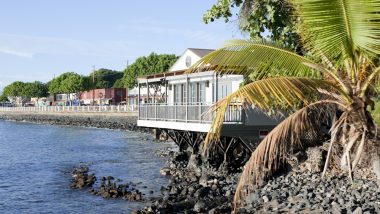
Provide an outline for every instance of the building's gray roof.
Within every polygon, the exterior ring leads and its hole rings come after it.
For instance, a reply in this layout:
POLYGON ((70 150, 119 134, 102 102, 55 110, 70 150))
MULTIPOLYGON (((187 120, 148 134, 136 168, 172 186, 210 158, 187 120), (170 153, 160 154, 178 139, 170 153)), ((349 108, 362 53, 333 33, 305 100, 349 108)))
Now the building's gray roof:
POLYGON ((202 58, 203 57, 213 51, 215 50, 211 49, 206 49, 192 48, 188 48, 188 50, 192 51, 192 52, 202 58))

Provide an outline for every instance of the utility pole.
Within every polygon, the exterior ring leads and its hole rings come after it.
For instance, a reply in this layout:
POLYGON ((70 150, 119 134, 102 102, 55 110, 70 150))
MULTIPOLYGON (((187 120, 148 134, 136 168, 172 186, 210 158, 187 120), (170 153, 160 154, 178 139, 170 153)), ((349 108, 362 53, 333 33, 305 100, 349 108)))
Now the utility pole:
MULTIPOLYGON (((128 87, 125 87, 125 100, 127 106, 129 104, 128 97, 128 87)), ((129 65, 129 61, 127 58, 127 62, 126 69, 128 69, 129 65)))
POLYGON ((95 98, 94 100, 95 96, 95 65, 93 65, 93 88, 92 86, 93 90, 93 96, 92 94, 93 99, 93 103, 91 104, 95 105, 95 98))

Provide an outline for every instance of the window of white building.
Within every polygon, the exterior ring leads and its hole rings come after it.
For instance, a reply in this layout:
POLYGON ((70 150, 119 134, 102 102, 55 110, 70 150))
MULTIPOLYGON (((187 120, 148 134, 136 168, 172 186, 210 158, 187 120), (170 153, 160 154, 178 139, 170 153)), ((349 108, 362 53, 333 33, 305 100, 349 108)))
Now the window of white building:
POLYGON ((198 83, 190 83, 190 90, 189 88, 190 96, 190 103, 193 104, 197 102, 197 91, 198 93, 197 89, 198 83))
POLYGON ((205 82, 197 82, 195 83, 189 83, 189 93, 187 93, 186 86, 186 84, 181 84, 173 85, 174 93, 174 102, 177 103, 184 103, 188 102, 189 104, 193 104, 201 102, 206 102, 206 86, 205 82))
POLYGON ((181 99, 182 103, 188 102, 187 101, 187 97, 188 99, 187 94, 187 89, 186 84, 181 84, 182 90, 182 101, 181 99))
POLYGON ((181 89, 180 85, 174 85, 174 103, 180 103, 181 101, 181 89))
POLYGON ((218 86, 217 99, 219 100, 223 98, 232 92, 232 90, 231 83, 219 83, 218 86))
POLYGON ((207 102, 206 101, 206 97, 205 82, 200 82, 199 85, 199 94, 198 98, 199 96, 198 102, 203 103, 207 102))

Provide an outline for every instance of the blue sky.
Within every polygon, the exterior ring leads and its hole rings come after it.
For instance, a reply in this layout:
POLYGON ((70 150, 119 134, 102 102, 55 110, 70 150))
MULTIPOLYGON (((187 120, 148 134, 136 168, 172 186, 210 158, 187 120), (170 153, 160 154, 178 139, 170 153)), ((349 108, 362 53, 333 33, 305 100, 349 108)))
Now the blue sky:
POLYGON ((173 53, 179 55, 188 47, 199 48, 216 48, 221 46, 225 40, 243 37, 240 33, 235 24, 219 21, 207 25, 202 22, 202 15, 217 0, 161 0, 141 1, 119 0, 67 0, 63 1, 41 0, 2 0, 0 5, 0 89, 13 81, 47 81, 60 74, 67 71, 72 71, 82 74, 88 74, 94 65, 98 68, 106 68, 121 70, 126 66, 127 60, 131 63, 138 57, 154 52, 159 53, 173 53))

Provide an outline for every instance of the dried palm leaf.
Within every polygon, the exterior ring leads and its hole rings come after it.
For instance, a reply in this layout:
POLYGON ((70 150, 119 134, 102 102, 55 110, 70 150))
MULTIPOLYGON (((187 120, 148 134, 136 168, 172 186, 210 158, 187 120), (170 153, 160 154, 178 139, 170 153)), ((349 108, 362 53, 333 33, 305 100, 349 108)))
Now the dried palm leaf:
POLYGON ((302 137, 305 132, 310 131, 316 131, 322 124, 327 122, 333 116, 331 115, 336 106, 336 102, 334 101, 325 100, 313 103, 297 111, 282 122, 263 139, 252 155, 250 159, 246 164, 237 187, 234 199, 235 207, 236 209, 244 199, 259 185, 260 185, 283 165, 290 152, 301 148, 305 148, 309 146, 302 143, 302 137))
POLYGON ((253 106, 265 112, 268 112, 273 109, 283 110, 283 111, 299 109, 300 106, 309 104, 319 98, 318 95, 318 90, 325 90, 333 92, 337 92, 340 90, 328 82, 318 79, 295 77, 278 77, 274 78, 270 78, 257 81, 249 84, 239 89, 216 103, 210 110, 215 112, 214 120, 205 140, 205 149, 207 149, 208 144, 213 141, 217 141, 220 137, 224 120, 224 116, 232 102, 243 102, 249 106, 253 106))

